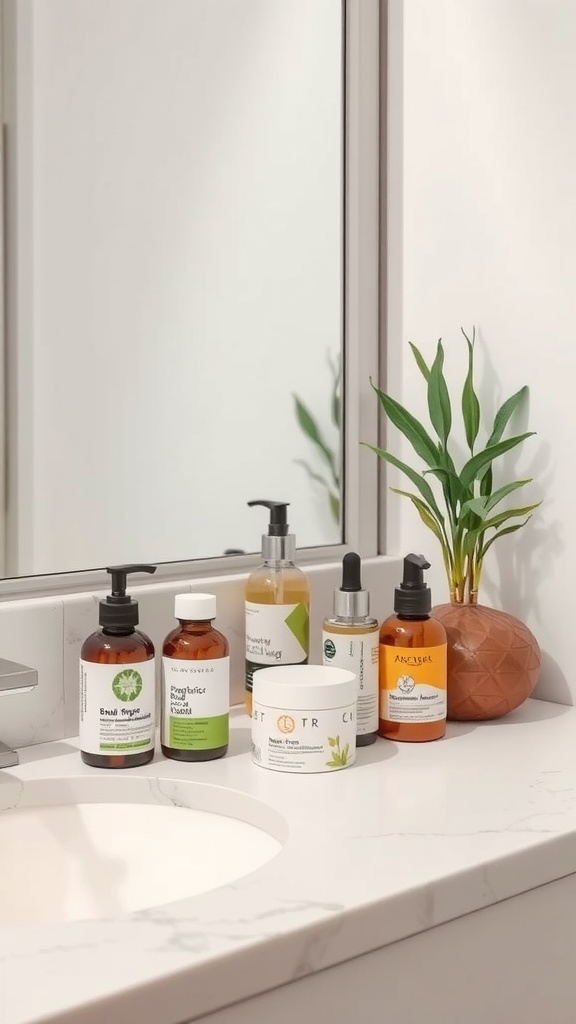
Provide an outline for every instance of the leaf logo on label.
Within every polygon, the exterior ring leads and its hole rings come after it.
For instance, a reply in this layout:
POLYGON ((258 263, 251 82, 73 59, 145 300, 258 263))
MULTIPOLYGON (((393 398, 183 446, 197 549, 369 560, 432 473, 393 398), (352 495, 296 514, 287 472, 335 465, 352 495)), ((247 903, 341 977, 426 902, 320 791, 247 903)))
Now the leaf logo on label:
POLYGON ((113 680, 112 685, 112 689, 116 697, 123 702, 130 702, 136 699, 142 691, 142 679, 139 673, 133 669, 126 669, 116 675, 113 680))
POLYGON ((285 620, 286 624, 305 652, 308 652, 309 632, 309 614, 307 606, 300 602, 289 614, 285 620))

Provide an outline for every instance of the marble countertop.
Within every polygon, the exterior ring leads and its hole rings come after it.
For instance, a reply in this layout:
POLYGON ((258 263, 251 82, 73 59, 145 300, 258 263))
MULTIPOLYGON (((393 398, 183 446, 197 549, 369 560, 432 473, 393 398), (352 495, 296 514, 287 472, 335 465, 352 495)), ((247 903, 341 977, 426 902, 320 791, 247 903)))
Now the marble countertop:
MULTIPOLYGON (((221 761, 188 765, 157 758, 151 765, 122 774, 164 780, 192 780, 229 788, 274 808, 288 824, 288 838, 280 854, 262 868, 232 884, 186 900, 116 918, 44 926, 0 929, 0 1024, 29 1024, 42 1021, 105 1024, 178 1024, 495 903, 576 871, 576 708, 532 700, 504 720, 480 724, 450 724, 445 740, 421 745, 381 741, 358 752, 357 766, 332 774, 297 776, 269 772, 253 765, 248 755, 249 719, 235 716, 229 755, 221 761)), ((69 740, 23 749, 19 768, 0 771, 0 805, 3 784, 36 779, 112 775, 82 765, 74 744, 69 740)), ((166 803, 161 784, 151 782, 151 791, 166 803)))

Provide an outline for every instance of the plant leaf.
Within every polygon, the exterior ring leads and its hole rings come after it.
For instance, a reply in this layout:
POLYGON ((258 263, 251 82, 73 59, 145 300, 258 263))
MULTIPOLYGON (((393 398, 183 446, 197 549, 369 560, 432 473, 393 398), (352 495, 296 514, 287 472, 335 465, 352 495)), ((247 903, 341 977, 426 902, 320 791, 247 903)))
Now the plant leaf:
POLYGON ((516 532, 524 527, 532 517, 530 514, 523 522, 512 525, 495 533, 483 547, 479 557, 480 562, 482 561, 486 553, 493 543, 500 537, 516 532))
POLYGON ((434 494, 430 486, 423 476, 385 450, 371 445, 365 442, 361 442, 363 446, 369 448, 381 458, 398 469, 407 476, 420 492, 425 501, 430 507, 435 516, 441 521, 444 521, 435 499, 434 494))
POLYGON ((450 433, 452 418, 449 394, 443 372, 444 352, 440 339, 437 345, 437 352, 431 367, 428 382, 428 405, 430 420, 440 440, 445 448, 450 433))
POLYGON ((480 479, 480 494, 487 497, 491 496, 493 484, 493 475, 492 468, 490 465, 480 479))
POLYGON ((427 383, 430 377, 430 370, 418 348, 411 342, 409 344, 418 367, 427 383))
POLYGON ((342 751, 341 755, 342 765, 346 765, 348 761, 349 749, 349 743, 346 743, 342 751))
POLYGON ((489 519, 482 522, 481 527, 482 532, 492 528, 496 528, 511 518, 515 518, 523 516, 532 511, 541 505, 541 501, 521 508, 511 509, 504 511, 489 519))
POLYGON ((442 533, 441 527, 424 501, 416 495, 398 488, 390 487, 391 491, 396 494, 407 497, 413 504, 425 525, 433 532, 442 545, 445 543, 442 533))
POLYGON ((340 767, 342 766, 335 760, 331 760, 327 762, 325 762, 325 766, 333 768, 340 767))
POLYGON ((456 516, 456 502, 464 502, 471 496, 469 489, 462 486, 461 479, 455 471, 444 467, 437 466, 423 472, 426 474, 432 474, 442 481, 446 481, 451 488, 450 499, 450 503, 453 508, 454 516, 456 516))
POLYGON ((320 474, 312 469, 305 460, 299 459, 293 459, 294 463, 299 465, 306 470, 310 478, 321 485, 326 489, 329 490, 329 485, 325 478, 320 474))
POLYGON ((515 490, 520 488, 532 482, 532 478, 523 480, 515 481, 501 487, 497 490, 489 497, 485 507, 485 513, 490 512, 498 503, 515 490))
POLYGON ((334 454, 325 442, 313 416, 296 395, 294 395, 295 409, 298 422, 302 430, 305 434, 316 446, 322 454, 330 469, 335 484, 338 485, 337 473, 334 454))
POLYGON ((331 416, 333 425, 340 430, 341 418, 340 383, 341 383, 340 357, 336 357, 334 364, 329 358, 329 363, 333 378, 333 383, 331 395, 331 416))
POLYGON ((376 387, 371 380, 371 385, 376 392, 387 417, 408 440, 416 453, 431 467, 437 463, 437 450, 434 442, 425 429, 413 415, 395 400, 376 387))
POLYGON ((329 495, 329 503, 332 516, 336 523, 339 524, 340 520, 340 500, 338 496, 330 492, 329 495))
POLYGON ((335 746, 335 739, 332 737, 328 737, 328 743, 331 748, 335 746))
POLYGON ((462 411, 467 443, 471 453, 473 453, 474 445, 478 435, 480 420, 480 408, 479 401, 475 392, 473 379, 474 373, 474 349, 475 331, 474 329, 472 342, 461 327, 461 329, 468 346, 468 370, 462 393, 462 411))
POLYGON ((460 481, 464 487, 470 487, 474 480, 478 478, 481 471, 491 464, 494 459, 505 453, 515 447, 529 437, 535 433, 531 431, 488 446, 481 452, 472 457, 463 467, 460 474, 460 481))
POLYGON ((492 432, 487 442, 487 446, 491 446, 500 441, 505 428, 513 414, 522 403, 528 392, 528 387, 525 385, 517 392, 505 401, 496 414, 494 421, 492 432))

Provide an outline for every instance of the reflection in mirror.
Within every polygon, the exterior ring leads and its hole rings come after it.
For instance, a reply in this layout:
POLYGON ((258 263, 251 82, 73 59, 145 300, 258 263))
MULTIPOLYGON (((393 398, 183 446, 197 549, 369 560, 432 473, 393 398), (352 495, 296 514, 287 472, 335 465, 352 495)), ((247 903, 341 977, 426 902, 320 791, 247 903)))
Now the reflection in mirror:
POLYGON ((126 561, 169 561, 222 555, 226 550, 256 551, 266 523, 246 502, 260 497, 290 501, 290 522, 300 548, 341 542, 340 495, 341 465, 340 402, 343 250, 342 7, 333 0, 3 0, 6 240, 7 484, 3 575, 61 572, 126 561))

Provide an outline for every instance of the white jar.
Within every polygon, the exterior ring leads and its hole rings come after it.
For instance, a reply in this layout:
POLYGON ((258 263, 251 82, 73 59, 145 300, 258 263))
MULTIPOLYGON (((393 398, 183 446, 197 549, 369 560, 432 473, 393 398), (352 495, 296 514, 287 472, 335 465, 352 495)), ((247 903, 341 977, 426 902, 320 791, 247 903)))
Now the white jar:
POLYGON ((347 767, 354 763, 356 754, 356 721, 357 678, 353 672, 333 667, 310 665, 293 665, 260 669, 254 675, 253 686, 252 735, 252 758, 255 764, 272 770, 296 773, 327 772, 347 767))

